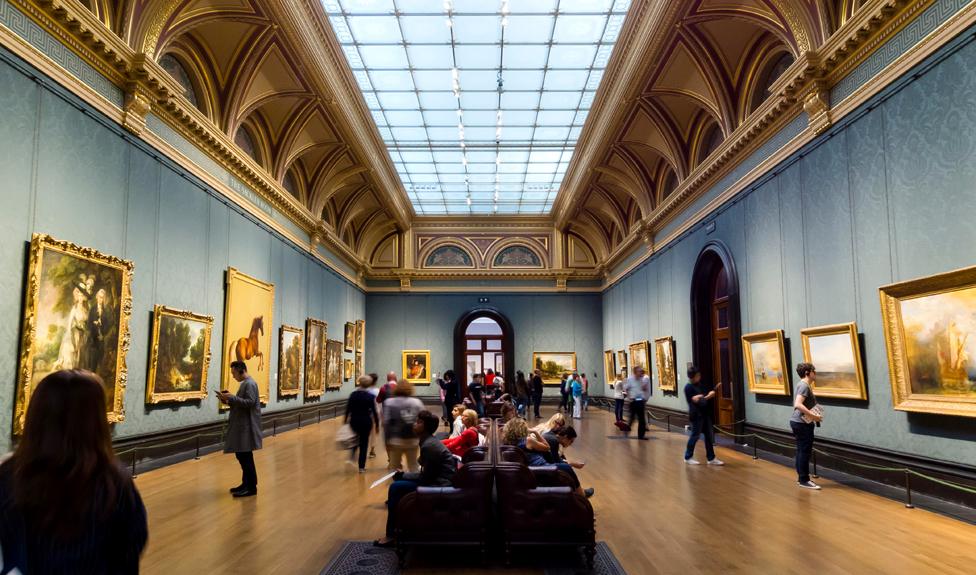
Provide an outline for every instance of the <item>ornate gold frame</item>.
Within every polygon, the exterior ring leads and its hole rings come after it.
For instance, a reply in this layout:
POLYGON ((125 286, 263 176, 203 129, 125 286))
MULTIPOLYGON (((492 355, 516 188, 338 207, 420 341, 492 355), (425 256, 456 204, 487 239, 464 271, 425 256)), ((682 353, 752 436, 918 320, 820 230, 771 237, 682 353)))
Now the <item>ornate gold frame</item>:
POLYGON ((31 383, 33 375, 33 346, 36 336, 36 323, 38 311, 41 266, 45 249, 55 251, 101 265, 118 269, 121 273, 119 332, 113 406, 107 413, 107 420, 111 423, 124 421, 124 394, 127 383, 127 370, 126 357, 130 344, 129 321, 132 307, 131 286, 134 266, 133 262, 102 253, 94 249, 82 247, 66 241, 58 240, 46 234, 34 233, 31 239, 26 287, 26 300, 23 323, 13 429, 13 435, 20 435, 23 431, 31 393, 31 383))
POLYGON ((402 350, 401 354, 402 376, 413 384, 428 385, 431 383, 431 373, 430 350, 402 350), (426 374, 424 378, 412 379, 407 376, 408 371, 407 360, 408 355, 417 355, 420 354, 424 354, 426 361, 426 374))
POLYGON ((651 360, 649 340, 642 340, 637 342, 632 343, 628 346, 629 358, 630 363, 635 365, 630 365, 631 370, 635 367, 637 367, 634 360, 634 351, 636 350, 643 349, 646 360, 645 364, 641 366, 649 377, 653 379, 652 371, 649 364, 651 360))
MULTIPOLYGON (((221 390, 229 390, 229 383, 233 381, 230 368, 230 358, 222 354, 229 353, 228 328, 231 310, 233 309, 234 293, 233 287, 236 280, 250 284, 269 293, 271 302, 266 314, 265 329, 270 334, 270 327, 274 325, 274 295, 275 287, 273 283, 265 282, 243 273, 233 267, 228 267, 226 278, 226 298, 225 302, 222 345, 221 354, 225 359, 221 366, 221 390)), ((271 377, 270 378, 271 342, 269 334, 267 347, 268 383, 266 389, 261 389, 261 383, 258 381, 259 395, 260 402, 265 405, 269 402, 271 377)), ((221 402, 220 409, 223 410, 230 408, 221 402)))
POLYGON ((348 381, 353 378, 354 367, 354 363, 352 359, 344 358, 343 363, 343 373, 344 381, 348 381))
POLYGON ((912 393, 906 341, 904 334, 900 301, 976 287, 976 267, 970 267, 889 285, 879 288, 882 317, 888 360, 893 406, 896 410, 968 417, 976 417, 976 399, 912 393))
POLYGON ((365 320, 356 320, 356 328, 355 351, 359 353, 364 353, 365 349, 365 320))
POLYGON ((616 368, 618 372, 623 371, 625 377, 628 377, 630 372, 629 369, 627 350, 619 350, 616 352, 617 364, 616 368))
POLYGON ((655 362, 658 378, 658 387, 663 391, 668 391, 673 392, 677 391, 677 379, 676 346, 672 336, 658 337, 654 340, 655 362), (671 354, 671 377, 670 381, 666 381, 664 377, 663 360, 659 351, 662 346, 668 346, 671 354))
POLYGON ((804 357, 804 361, 812 363, 816 366, 816 362, 811 356, 809 342, 810 338, 833 335, 845 335, 849 337, 853 353, 858 390, 851 392, 846 392, 819 387, 814 383, 813 387, 816 397, 830 397, 867 400, 867 393, 863 370, 862 356, 856 323, 851 321, 850 323, 838 324, 801 329, 801 338, 804 357))
MULTIPOLYGON (((577 369, 577 361, 576 352, 545 351, 534 351, 532 355, 532 363, 533 369, 535 369, 537 357, 540 355, 548 354, 553 355, 572 355, 572 364, 568 371, 572 372, 577 369)), ((543 384, 551 386, 554 385, 559 385, 561 381, 560 379, 545 379, 543 376, 543 384)))
POLYGON ((325 374, 324 385, 326 391, 339 390, 342 384, 343 368, 342 362, 343 342, 338 340, 326 340, 325 353, 323 364, 325 374), (329 346, 338 347, 338 356, 339 368, 337 381, 330 382, 328 378, 329 368, 330 364, 329 359, 329 346))
POLYGON ((615 381, 617 373, 616 366, 616 359, 613 350, 604 350, 604 360, 605 380, 610 386, 614 380, 615 381))
POLYGON ((364 369, 364 365, 363 354, 357 351, 354 356, 354 376, 358 382, 358 378, 365 374, 364 369))
POLYGON ((750 392, 757 394, 778 395, 789 396, 791 387, 790 367, 787 363, 783 330, 772 330, 768 331, 746 334, 741 337, 743 346, 742 350, 747 379, 750 392), (772 341, 777 342, 783 373, 783 386, 758 386, 753 377, 753 362, 751 348, 753 343, 762 343, 772 341))
POLYGON ((304 371, 305 375, 304 388, 304 398, 321 397, 324 393, 326 388, 325 375, 326 347, 327 337, 327 322, 312 318, 306 318, 305 349, 305 364, 304 371), (321 329, 320 343, 322 358, 321 374, 322 382, 322 390, 310 390, 308 386, 310 371, 313 367, 312 345, 310 341, 313 329, 321 329))
POLYGON ((352 352, 355 350, 356 330, 356 324, 352 322, 346 322, 344 326, 344 334, 343 347, 345 352, 352 352))
POLYGON ((208 375, 209 365, 212 357, 211 348, 212 329, 214 320, 213 316, 198 314, 157 304, 154 307, 149 369, 146 385, 146 404, 154 404, 165 402, 173 402, 180 403, 195 400, 201 400, 207 397, 208 389, 208 375), (155 392, 156 374, 158 359, 159 335, 161 320, 164 315, 206 324, 205 331, 205 351, 200 391, 159 393, 155 392))
POLYGON ((278 348, 278 393, 279 397, 291 397, 299 395, 302 391, 305 374, 305 363, 306 359, 304 345, 305 347, 304 329, 286 324, 282 324, 279 329, 278 348), (299 371, 299 377, 298 388, 294 389, 283 389, 281 374, 284 368, 285 360, 284 336, 285 332, 298 334, 300 340, 303 347, 301 355, 302 364, 299 371))

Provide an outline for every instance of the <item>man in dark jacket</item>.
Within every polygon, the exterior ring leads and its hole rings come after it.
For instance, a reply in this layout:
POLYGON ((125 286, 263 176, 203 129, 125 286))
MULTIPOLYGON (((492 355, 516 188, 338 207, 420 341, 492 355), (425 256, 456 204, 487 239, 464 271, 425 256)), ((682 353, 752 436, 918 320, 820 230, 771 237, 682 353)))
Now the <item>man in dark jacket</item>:
POLYGON ((262 449, 261 408, 258 388, 255 380, 248 375, 246 364, 242 361, 231 362, 231 376, 240 384, 236 396, 226 391, 218 391, 217 395, 220 401, 229 406, 230 410, 225 440, 224 453, 234 453, 242 468, 242 484, 229 490, 235 498, 252 496, 257 494, 257 476, 252 451, 262 449))
POLYGON ((540 369, 536 369, 533 374, 531 382, 531 390, 534 413, 534 417, 539 418, 541 417, 540 412, 540 408, 544 387, 540 369))
POLYGON ((438 427, 438 418, 428 410, 423 410, 418 415, 414 427, 414 431, 420 439, 420 450, 419 461, 421 468, 420 472, 405 473, 399 470, 394 477, 394 482, 390 485, 388 493, 388 517, 386 527, 386 536, 382 539, 374 541, 374 545, 381 547, 393 547, 395 543, 394 538, 395 521, 397 505, 404 496, 417 490, 418 486, 449 487, 457 470, 457 460, 444 445, 441 441, 433 436, 438 427))
POLYGON ((444 374, 442 379, 437 382, 444 393, 443 405, 444 415, 444 420, 449 429, 453 423, 451 416, 454 406, 461 402, 461 392, 458 379, 457 379, 453 370, 447 370, 444 374))
POLYGON ((713 387, 702 383, 699 368, 690 365, 687 372, 689 382, 684 387, 684 394, 689 407, 689 421, 691 425, 691 432, 684 456, 685 462, 691 465, 698 465, 699 461, 693 458, 695 447, 700 435, 704 434, 707 460, 708 465, 724 465, 722 461, 716 458, 714 450, 713 409, 711 401, 715 396, 722 382, 713 387))

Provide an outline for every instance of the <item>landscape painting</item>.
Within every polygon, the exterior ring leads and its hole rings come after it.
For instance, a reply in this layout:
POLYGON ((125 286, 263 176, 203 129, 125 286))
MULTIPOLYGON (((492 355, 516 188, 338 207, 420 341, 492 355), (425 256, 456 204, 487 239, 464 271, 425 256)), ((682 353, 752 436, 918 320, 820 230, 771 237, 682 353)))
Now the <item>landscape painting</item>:
POLYGON ((669 391, 673 392, 677 391, 677 380, 675 350, 675 346, 673 338, 669 336, 655 339, 655 361, 657 372, 657 379, 659 388, 663 391, 669 391))
POLYGON ((124 392, 127 379, 126 355, 129 344, 129 322, 133 263, 42 234, 34 234, 30 245, 25 307, 13 426, 14 435, 22 432, 31 395, 39 382, 50 373, 64 369, 83 369, 99 374, 105 385, 107 419, 110 423, 124 421, 124 392))
POLYGON ((652 374, 648 360, 649 356, 649 343, 646 339, 642 341, 633 343, 629 345, 630 363, 631 370, 637 367, 643 367, 647 375, 652 374))
POLYGON ((883 287, 880 291, 894 406, 898 410, 976 417, 976 267, 973 267, 883 287))
POLYGON ((343 366, 342 362, 343 342, 336 340, 327 340, 326 345, 325 384, 327 390, 336 389, 340 388, 342 384, 342 372, 343 366))
POLYGON ((349 352, 353 352, 355 347, 355 343, 356 325, 350 321, 344 324, 344 351, 349 352))
MULTIPOLYGON (((225 309, 221 389, 236 393, 239 385, 231 376, 230 365, 233 361, 243 361, 247 365, 248 373, 257 383, 261 403, 267 403, 270 391, 271 347, 273 332, 274 285, 249 276, 232 267, 227 270, 227 288, 225 309)), ((227 408, 221 404, 222 410, 227 408)))
POLYGON ((306 332, 305 393, 304 398, 320 397, 324 392, 325 388, 325 347, 327 339, 327 323, 318 319, 306 318, 306 332))
POLYGON ((757 394, 790 395, 790 382, 785 351, 784 338, 782 330, 771 331, 742 335, 744 361, 750 391, 757 394))
POLYGON ((210 345, 213 317, 156 305, 153 314, 153 329, 150 350, 150 365, 146 388, 146 403, 151 404, 163 402, 183 402, 204 399, 207 395, 207 376, 211 356, 210 345))
POLYGON ((575 352, 533 352, 533 368, 541 370, 541 376, 545 385, 559 385, 563 374, 566 373, 571 373, 576 370, 576 356, 575 352))
POLYGON ((278 380, 278 395, 284 397, 295 396, 300 393, 303 376, 304 358, 303 348, 304 330, 295 326, 281 325, 279 333, 279 357, 278 380))
POLYGON ((856 323, 846 323, 805 329, 801 331, 804 360, 814 365, 816 369, 816 380, 813 386, 815 394, 819 397, 834 397, 856 399, 867 399, 856 323))
POLYGON ((417 384, 428 384, 432 381, 429 370, 430 360, 430 350, 404 350, 402 353, 402 369, 403 377, 412 383, 417 384))

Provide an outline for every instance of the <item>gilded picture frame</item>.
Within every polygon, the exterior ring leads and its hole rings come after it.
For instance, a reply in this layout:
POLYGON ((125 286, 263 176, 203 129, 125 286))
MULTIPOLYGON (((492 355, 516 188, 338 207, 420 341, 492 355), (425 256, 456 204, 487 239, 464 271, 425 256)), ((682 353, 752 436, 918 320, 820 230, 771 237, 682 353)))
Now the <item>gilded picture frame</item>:
POLYGON ((867 397, 860 344, 856 322, 845 323, 801 329, 802 347, 805 361, 813 364, 816 368, 816 380, 812 387, 817 397, 827 397, 866 400, 867 397))
POLYGON ((343 361, 344 368, 343 371, 344 380, 347 381, 351 380, 353 378, 354 366, 354 361, 346 357, 343 361))
POLYGON ((326 390, 336 390, 340 388, 342 384, 343 366, 342 362, 343 342, 338 340, 326 340, 325 367, 325 382, 326 390))
POLYGON ((655 348, 655 362, 657 374, 658 387, 663 391, 676 392, 677 388, 676 347, 673 337, 669 336, 655 338, 654 342, 655 348))
POLYGON ((742 336, 744 362, 749 391, 756 394, 789 396, 791 387, 790 372, 786 357, 784 332, 780 329, 762 332, 751 333, 742 336))
POLYGON ((617 371, 623 373, 624 377, 629 377, 629 370, 627 354, 626 350, 619 350, 616 352, 617 362, 617 371))
POLYGON ((284 324, 279 327, 278 360, 278 397, 294 397, 301 393, 305 367, 305 357, 304 342, 305 330, 299 327, 284 324))
POLYGON ((359 353, 364 353, 365 349, 365 320, 356 320, 356 340, 355 351, 359 353))
POLYGON ((541 352, 533 352, 532 359, 533 369, 540 369, 544 385, 559 385, 561 382, 561 377, 563 373, 572 373, 577 369, 576 356, 576 352, 541 352))
POLYGON ((124 398, 127 382, 127 367, 126 358, 130 343, 129 324, 132 306, 131 287, 134 266, 132 262, 44 234, 33 234, 29 249, 25 302, 13 422, 13 435, 22 434, 31 395, 39 381, 57 369, 90 368, 101 376, 106 386, 106 418, 111 423, 124 422, 124 398), (99 336, 88 341, 84 335, 96 328, 99 336), (91 325, 92 320, 99 322, 97 328, 91 325), (92 352, 92 345, 97 345, 98 349, 92 352), (93 309, 101 310, 95 315, 93 309))
POLYGON ((604 360, 605 380, 609 386, 616 380, 616 359, 613 350, 604 350, 604 360))
POLYGON ((308 399, 322 396, 325 391, 325 358, 327 335, 327 322, 312 318, 306 318, 305 361, 305 379, 304 398, 308 399))
POLYGON ((976 385, 973 378, 976 347, 976 266, 879 287, 880 300, 894 410, 976 418, 976 385))
POLYGON ((643 340, 632 343, 628 346, 629 356, 629 366, 631 370, 639 366, 644 368, 646 374, 650 376, 652 371, 650 365, 650 349, 648 340, 643 340))
POLYGON ((430 350, 402 350, 402 377, 415 384, 427 385, 431 383, 430 362, 430 350))
POLYGON ((354 376, 357 381, 359 377, 365 374, 364 365, 363 354, 357 351, 354 356, 354 376))
POLYGON ((207 385, 209 365, 211 360, 211 341, 214 318, 209 315, 198 314, 157 304, 154 308, 149 367, 146 388, 146 404, 167 402, 178 403, 201 400, 207 397, 207 385), (184 390, 183 383, 186 378, 190 378, 184 390), (183 329, 186 334, 174 333, 183 329))
POLYGON ((344 338, 343 343, 345 352, 353 352, 355 349, 356 324, 352 322, 346 322, 344 326, 344 338))
MULTIPOLYGON (((221 369, 221 389, 235 394, 239 385, 231 375, 230 364, 236 360, 244 361, 248 369, 248 374, 257 383, 261 404, 266 404, 270 397, 272 327, 274 323, 274 284, 263 281, 246 274, 233 267, 229 267, 226 274, 226 295, 222 350, 223 358, 221 369)), ((227 405, 221 404, 221 409, 227 409, 227 405)))

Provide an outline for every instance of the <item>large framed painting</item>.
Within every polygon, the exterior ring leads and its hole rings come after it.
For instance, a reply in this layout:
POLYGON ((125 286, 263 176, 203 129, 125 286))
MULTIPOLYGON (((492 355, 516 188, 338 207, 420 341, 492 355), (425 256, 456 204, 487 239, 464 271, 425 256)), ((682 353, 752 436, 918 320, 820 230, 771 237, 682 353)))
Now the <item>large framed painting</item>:
POLYGON ((559 385, 563 374, 566 373, 573 373, 576 369, 576 352, 533 352, 533 368, 540 370, 544 385, 559 385))
POLYGON ((303 348, 304 330, 298 327, 287 325, 281 325, 279 334, 278 395, 282 397, 297 396, 301 391, 304 363, 304 352, 303 348))
POLYGON ((339 389, 342 384, 342 372, 343 366, 342 362, 343 342, 336 340, 327 340, 326 344, 325 367, 325 385, 327 390, 339 389))
POLYGON ((881 287, 880 296, 894 408, 898 410, 971 417, 976 417, 976 266, 881 287))
POLYGON ((654 344, 655 346, 655 362, 657 373, 658 386, 662 391, 677 392, 677 377, 675 343, 671 336, 655 338, 654 344))
POLYGON ((325 388, 325 359, 327 335, 327 322, 312 318, 306 318, 306 333, 305 392, 304 396, 306 399, 323 395, 325 388))
POLYGON ((417 384, 430 384, 431 378, 429 369, 430 363, 430 350, 404 350, 402 353, 402 369, 403 377, 412 383, 417 384))
POLYGON ((356 320, 355 341, 355 351, 359 353, 364 353, 365 349, 365 320, 356 320))
POLYGON ((30 245, 25 304, 13 426, 15 436, 22 433, 30 398, 37 384, 50 373, 63 369, 86 369, 99 375, 105 384, 107 420, 111 423, 124 421, 124 393, 127 380, 126 356, 130 340, 129 327, 133 263, 42 234, 34 234, 30 245))
POLYGON ((613 350, 604 350, 604 363, 605 379, 608 385, 612 385, 612 383, 616 378, 616 360, 613 350))
POLYGON ((617 350, 617 370, 623 373, 624 377, 627 377, 629 374, 627 356, 627 352, 624 350, 617 350))
POLYGON ((813 386, 814 392, 818 397, 831 397, 867 400, 858 333, 856 323, 849 323, 808 328, 801 330, 802 345, 805 361, 813 364, 816 368, 816 380, 813 386))
POLYGON ((344 326, 344 351, 349 352, 353 352, 355 348, 356 325, 351 322, 346 322, 344 326))
POLYGON ((166 402, 184 402, 204 399, 207 395, 207 378, 211 355, 210 346, 213 322, 213 316, 197 314, 160 305, 154 306, 149 370, 146 388, 146 403, 151 404, 166 402))
POLYGON ((231 375, 230 364, 234 361, 243 361, 247 365, 248 373, 257 383, 261 403, 267 403, 270 391, 271 332, 265 326, 273 326, 274 285, 249 276, 232 267, 227 270, 227 284, 223 340, 222 389, 236 394, 238 385, 231 375))
POLYGON ((743 353, 749 389, 752 393, 774 395, 790 395, 790 385, 789 372, 785 351, 783 330, 775 330, 742 335, 743 353))
POLYGON ((643 368, 649 376, 651 373, 651 368, 649 362, 649 343, 646 339, 629 345, 629 357, 631 370, 639 366, 643 368))
POLYGON ((352 379, 354 374, 354 363, 352 359, 345 358, 344 361, 343 377, 346 382, 352 379))

